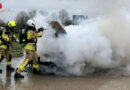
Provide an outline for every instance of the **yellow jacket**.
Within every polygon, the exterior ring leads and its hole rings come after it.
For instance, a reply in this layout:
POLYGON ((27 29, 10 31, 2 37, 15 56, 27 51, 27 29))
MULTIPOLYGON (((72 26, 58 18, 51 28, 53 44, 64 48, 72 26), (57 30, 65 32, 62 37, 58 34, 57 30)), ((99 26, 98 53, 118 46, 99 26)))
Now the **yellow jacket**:
POLYGON ((37 38, 42 36, 43 32, 42 31, 38 32, 32 30, 28 30, 27 33, 27 39, 28 41, 26 45, 25 44, 25 49, 28 50, 35 50, 36 48, 37 38))
POLYGON ((8 45, 10 45, 12 41, 15 41, 19 39, 15 37, 17 36, 15 34, 10 32, 10 34, 7 34, 5 29, 4 31, 3 29, 3 32, 1 36, 0 43, 0 48, 3 49, 8 49, 6 48, 10 46, 8 45))

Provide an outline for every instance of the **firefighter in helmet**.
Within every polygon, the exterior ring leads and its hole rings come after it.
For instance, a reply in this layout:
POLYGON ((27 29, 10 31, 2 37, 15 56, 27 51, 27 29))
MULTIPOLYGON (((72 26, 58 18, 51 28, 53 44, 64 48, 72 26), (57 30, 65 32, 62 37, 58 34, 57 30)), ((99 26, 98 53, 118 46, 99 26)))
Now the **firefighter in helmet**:
POLYGON ((33 72, 35 73, 39 73, 40 72, 39 68, 39 64, 38 64, 40 60, 40 58, 36 50, 37 38, 42 36, 43 32, 44 31, 39 29, 37 33, 35 26, 35 21, 31 19, 27 21, 27 27, 26 32, 27 36, 27 40, 23 40, 26 41, 25 47, 24 47, 26 54, 24 61, 20 64, 16 70, 16 72, 14 76, 16 78, 24 78, 23 74, 22 76, 21 73, 24 69, 24 68, 29 62, 32 58, 34 59, 33 62, 33 72))
MULTIPOLYGON (((20 40, 17 39, 15 34, 14 33, 14 32, 16 25, 15 21, 11 20, 10 22, 9 20, 7 27, 6 28, 2 30, 0 37, 0 63, 1 65, 1 61, 2 61, 4 57, 6 57, 6 61, 7 69, 6 67, 7 71, 13 71, 14 69, 15 68, 11 67, 11 61, 12 57, 11 52, 10 50, 12 45, 11 42, 13 41, 17 42, 20 40)), ((2 72, 1 68, 0 71, 1 72, 2 72)))

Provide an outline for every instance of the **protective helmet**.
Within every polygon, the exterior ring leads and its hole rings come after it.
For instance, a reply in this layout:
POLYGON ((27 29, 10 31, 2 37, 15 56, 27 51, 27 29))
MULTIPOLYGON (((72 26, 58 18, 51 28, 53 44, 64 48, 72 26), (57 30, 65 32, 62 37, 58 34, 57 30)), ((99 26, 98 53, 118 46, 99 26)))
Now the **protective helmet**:
POLYGON ((27 25, 30 26, 35 27, 35 21, 31 19, 27 21, 27 25))
POLYGON ((16 25, 15 21, 12 20, 8 22, 8 26, 11 27, 15 27, 16 25))

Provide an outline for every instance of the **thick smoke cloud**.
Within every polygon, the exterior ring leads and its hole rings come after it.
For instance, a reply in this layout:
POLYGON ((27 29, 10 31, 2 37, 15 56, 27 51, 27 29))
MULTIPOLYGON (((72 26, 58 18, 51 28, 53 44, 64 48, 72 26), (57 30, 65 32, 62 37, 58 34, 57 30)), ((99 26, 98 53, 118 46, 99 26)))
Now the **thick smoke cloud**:
POLYGON ((82 67, 85 67, 85 63, 90 63, 95 67, 107 68, 111 62, 111 58, 112 52, 110 44, 108 40, 101 34, 97 28, 96 29, 95 23, 87 24, 86 23, 78 26, 70 26, 65 28, 67 32, 67 35, 59 37, 60 38, 54 38, 53 34, 50 35, 50 36, 46 33, 52 33, 52 31, 50 27, 50 31, 45 31, 43 38, 44 39, 40 39, 39 44, 38 50, 41 55, 41 56, 45 54, 50 54, 50 56, 54 56, 52 55, 56 54, 55 58, 57 59, 55 62, 52 57, 51 61, 52 61, 59 64, 59 62, 63 64, 62 68, 64 68, 65 69, 67 73, 71 74, 75 74, 80 75, 84 73, 81 70, 82 67), (59 53, 61 52, 62 53, 64 57, 60 58, 60 60, 58 60, 60 56, 63 56, 59 53))
MULTIPOLYGON (((67 35, 58 39, 54 39, 49 33, 49 31, 45 31, 51 36, 49 36, 40 40, 41 43, 40 46, 42 45, 46 47, 47 48, 42 49, 43 51, 39 49, 42 56, 45 53, 49 53, 53 54, 55 53, 64 52, 63 53, 65 57, 62 61, 53 61, 57 63, 62 62, 62 66, 66 71, 69 74, 81 75, 85 74, 84 69, 88 69, 87 68, 85 64, 87 63, 91 64, 92 67, 96 68, 100 68, 104 69, 108 68, 117 71, 119 70, 123 74, 127 72, 128 75, 129 73, 129 69, 130 59, 129 55, 130 51, 129 44, 129 37, 130 29, 129 25, 130 23, 130 19, 129 12, 125 9, 128 7, 125 7, 127 1, 123 1, 119 0, 120 1, 115 1, 109 0, 111 1, 104 1, 101 3, 99 2, 92 5, 97 6, 103 5, 100 7, 103 9, 99 9, 99 16, 98 16, 92 20, 83 23, 77 26, 73 26, 65 27, 65 28, 68 33, 67 35), (106 6, 111 5, 111 8, 106 6)), ((50 31, 51 33, 51 29, 50 27, 50 31)))

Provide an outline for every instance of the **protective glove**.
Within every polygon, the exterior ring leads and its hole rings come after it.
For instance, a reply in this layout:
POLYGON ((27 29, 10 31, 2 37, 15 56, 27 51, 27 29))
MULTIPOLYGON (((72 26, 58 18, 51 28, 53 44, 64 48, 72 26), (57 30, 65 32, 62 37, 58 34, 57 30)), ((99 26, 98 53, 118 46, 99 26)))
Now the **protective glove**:
POLYGON ((16 41, 18 44, 20 42, 17 38, 16 41))
POLYGON ((42 27, 38 29, 38 32, 43 32, 44 30, 44 28, 42 27))

